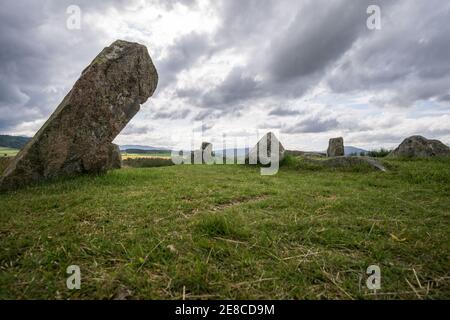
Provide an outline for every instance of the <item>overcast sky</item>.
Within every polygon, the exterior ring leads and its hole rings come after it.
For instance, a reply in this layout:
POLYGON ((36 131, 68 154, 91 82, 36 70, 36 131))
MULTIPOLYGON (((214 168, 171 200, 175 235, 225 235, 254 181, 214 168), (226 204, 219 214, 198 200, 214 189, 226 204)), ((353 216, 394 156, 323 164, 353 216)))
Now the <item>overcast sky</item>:
POLYGON ((445 0, 334 0, 273 0, 106 1, 72 0, 39 1, 3 0, 0 9, 0 133, 32 136, 47 119, 68 92, 83 70, 102 49, 117 39, 139 42, 146 45, 158 71, 160 81, 155 93, 114 142, 121 144, 141 144, 157 146, 190 145, 189 138, 193 129, 204 129, 205 140, 219 141, 223 134, 234 138, 241 147, 247 137, 275 129, 287 149, 325 150, 330 137, 344 136, 345 144, 369 149, 395 146, 408 136, 418 134, 450 143, 450 2, 445 0), (381 8, 381 30, 370 30, 366 24, 368 6, 374 4, 381 8), (81 9, 81 30, 67 28, 67 7, 74 4, 81 9))

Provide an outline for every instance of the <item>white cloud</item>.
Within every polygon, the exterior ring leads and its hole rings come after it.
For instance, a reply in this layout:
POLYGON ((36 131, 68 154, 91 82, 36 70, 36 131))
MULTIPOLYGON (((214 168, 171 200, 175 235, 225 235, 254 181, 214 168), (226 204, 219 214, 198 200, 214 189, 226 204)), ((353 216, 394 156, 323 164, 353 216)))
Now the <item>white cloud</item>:
POLYGON ((322 1, 229 0, 111 1, 96 2, 81 0, 46 1, 40 2, 7 0, 0 8, 0 41, 0 133, 33 135, 69 90, 83 69, 103 47, 120 38, 146 44, 160 75, 158 90, 115 141, 121 144, 188 145, 192 128, 196 128, 200 119, 212 140, 226 134, 240 143, 260 129, 279 128, 282 142, 290 149, 324 150, 330 137, 343 136, 347 144, 368 148, 393 146, 409 135, 420 134, 450 142, 449 65, 450 46, 448 41, 450 5, 437 0, 397 1, 375 0, 382 8, 382 31, 370 31, 365 27, 366 7, 370 1, 362 0, 356 5, 350 0, 322 1), (83 15, 82 29, 71 31, 65 27, 66 7, 70 4, 80 5, 83 15))

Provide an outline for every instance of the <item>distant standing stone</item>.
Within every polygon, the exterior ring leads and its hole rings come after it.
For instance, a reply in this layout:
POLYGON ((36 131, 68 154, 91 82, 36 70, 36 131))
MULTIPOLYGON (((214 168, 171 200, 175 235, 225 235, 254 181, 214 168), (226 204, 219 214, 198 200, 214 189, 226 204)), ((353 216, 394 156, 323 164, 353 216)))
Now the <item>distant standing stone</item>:
POLYGON ((344 144, 342 136, 337 138, 331 138, 329 141, 329 145, 327 151, 327 156, 330 157, 344 156, 345 155, 344 148, 344 144))
POLYGON ((212 150, 212 144, 208 142, 202 142, 201 149, 203 151, 208 148, 212 150))
POLYGON ((202 163, 205 164, 210 164, 214 163, 214 159, 213 158, 214 154, 213 150, 213 146, 211 143, 207 142, 202 142, 201 148, 202 158, 202 163))
POLYGON ((416 135, 407 138, 394 150, 388 156, 413 157, 424 157, 445 156, 450 156, 450 148, 440 141, 438 140, 431 140, 427 139, 422 136, 416 135))
POLYGON ((111 143, 114 139, 140 109, 140 105, 147 101, 156 88, 159 77, 145 46, 140 44, 117 40, 110 46, 104 49, 82 73, 72 89, 43 126, 6 169, 0 181, 0 190, 13 189, 49 178, 89 173, 93 174, 102 173, 111 168, 120 167, 120 150, 111 143))
POLYGON ((250 164, 268 164, 261 160, 261 154, 265 158, 270 159, 276 156, 275 151, 271 148, 278 146, 278 153, 277 157, 279 163, 284 159, 286 152, 284 147, 273 132, 267 132, 249 152, 246 156, 245 163, 250 164))

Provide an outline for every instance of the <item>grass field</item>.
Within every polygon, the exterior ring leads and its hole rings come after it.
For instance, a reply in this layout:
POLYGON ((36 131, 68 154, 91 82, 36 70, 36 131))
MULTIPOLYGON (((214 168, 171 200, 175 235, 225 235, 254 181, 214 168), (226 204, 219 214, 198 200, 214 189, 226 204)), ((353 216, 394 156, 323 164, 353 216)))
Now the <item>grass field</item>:
POLYGON ((113 171, 99 177, 82 177, 50 182, 15 192, 0 194, 0 298, 33 298, 83 299, 88 298, 181 299, 184 291, 186 299, 322 299, 450 299, 450 164, 448 160, 384 160, 391 170, 387 173, 367 171, 345 172, 310 167, 291 161, 275 176, 260 176, 258 168, 239 165, 191 165, 156 168, 131 168, 113 171), (375 294, 365 287, 366 267, 374 264, 381 267, 381 289, 375 294), (66 289, 66 267, 77 264, 81 269, 81 290, 66 289))
POLYGON ((169 166, 174 165, 174 164, 171 159, 172 158, 164 157, 137 157, 135 158, 127 158, 123 159, 122 164, 124 168, 130 167, 137 168, 143 168, 156 167, 169 166))
POLYGON ((15 156, 19 151, 20 150, 4 147, 0 147, 0 157, 7 156, 15 156))

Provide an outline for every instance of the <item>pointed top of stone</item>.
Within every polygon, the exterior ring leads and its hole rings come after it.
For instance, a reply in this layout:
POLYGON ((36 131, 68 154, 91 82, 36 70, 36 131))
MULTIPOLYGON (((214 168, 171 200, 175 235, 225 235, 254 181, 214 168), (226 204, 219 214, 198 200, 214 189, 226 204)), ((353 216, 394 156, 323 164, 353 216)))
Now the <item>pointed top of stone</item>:
POLYGON ((275 144, 278 143, 279 147, 279 151, 280 153, 284 153, 285 152, 285 148, 284 147, 276 136, 273 132, 268 132, 261 138, 257 144, 257 146, 260 146, 265 140, 268 146, 268 155, 270 155, 270 146, 273 144, 271 143, 275 144))
POLYGON ((212 149, 212 144, 209 142, 202 142, 201 149, 203 152, 206 148, 210 147, 211 151, 212 149))

